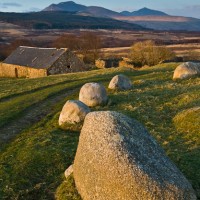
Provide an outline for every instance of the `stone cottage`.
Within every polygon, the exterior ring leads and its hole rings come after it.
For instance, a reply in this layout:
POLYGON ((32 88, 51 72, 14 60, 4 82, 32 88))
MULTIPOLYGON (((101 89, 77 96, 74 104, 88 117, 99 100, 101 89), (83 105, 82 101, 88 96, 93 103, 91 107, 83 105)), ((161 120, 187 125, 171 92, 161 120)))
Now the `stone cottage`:
POLYGON ((86 66, 83 61, 78 58, 75 54, 68 49, 60 48, 62 49, 50 48, 44 48, 30 47, 20 46, 9 56, 0 64, 0 77, 24 77, 31 78, 42 77, 50 75, 67 73, 74 72, 86 71, 87 70, 86 66))

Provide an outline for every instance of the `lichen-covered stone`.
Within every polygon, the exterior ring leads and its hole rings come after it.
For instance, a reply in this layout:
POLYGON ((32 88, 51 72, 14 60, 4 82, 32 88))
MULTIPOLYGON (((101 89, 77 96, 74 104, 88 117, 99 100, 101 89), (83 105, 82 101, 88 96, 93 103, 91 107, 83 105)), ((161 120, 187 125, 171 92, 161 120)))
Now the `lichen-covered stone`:
POLYGON ((102 85, 98 83, 85 83, 87 84, 83 85, 80 91, 79 96, 79 100, 86 104, 88 106, 92 107, 105 104, 107 103, 108 99, 105 87, 102 85))
POLYGON ((143 200, 195 200, 196 197, 190 184, 183 175, 165 154, 163 150, 150 135, 144 127, 136 121, 116 112, 105 112, 92 112, 87 115, 81 132, 77 151, 73 167, 76 186, 80 194, 84 200, 136 200, 134 199, 143 200))
POLYGON ((109 89, 113 89, 116 90, 114 89, 124 90, 128 90, 132 88, 132 84, 129 78, 124 75, 121 74, 119 75, 114 76, 110 82, 108 87, 109 89))
POLYGON ((187 62, 185 63, 184 63, 180 65, 176 68, 174 72, 173 79, 184 79, 189 78, 195 76, 200 76, 200 63, 187 62))
POLYGON ((66 103, 62 109, 61 113, 60 114, 59 121, 59 125, 62 126, 66 123, 70 124, 74 124, 82 122, 85 118, 86 115, 90 112, 90 108, 88 106, 81 102, 77 100, 70 100, 66 102, 66 103))

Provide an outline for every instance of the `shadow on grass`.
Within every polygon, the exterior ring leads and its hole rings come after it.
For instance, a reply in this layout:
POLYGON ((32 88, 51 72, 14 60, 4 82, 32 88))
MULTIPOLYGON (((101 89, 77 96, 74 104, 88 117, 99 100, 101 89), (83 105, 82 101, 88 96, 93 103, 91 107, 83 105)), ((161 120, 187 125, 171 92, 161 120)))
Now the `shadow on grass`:
POLYGON ((57 120, 53 119, 49 116, 51 119, 47 119, 23 133, 20 134, 4 151, 0 158, 0 174, 1 178, 0 183, 0 194, 3 199, 54 199, 54 192, 61 183, 63 179, 65 169, 73 162, 77 147, 79 135, 79 132, 75 131, 63 131, 57 127, 57 120))
POLYGON ((72 82, 68 80, 66 81, 61 82, 54 84, 52 84, 44 86, 37 88, 27 91, 21 92, 22 93, 12 94, 11 95, 4 97, 0 98, 0 103, 3 102, 8 101, 13 99, 11 98, 13 98, 24 95, 30 94, 35 92, 40 91, 44 89, 45 89, 56 86, 61 85, 72 82))

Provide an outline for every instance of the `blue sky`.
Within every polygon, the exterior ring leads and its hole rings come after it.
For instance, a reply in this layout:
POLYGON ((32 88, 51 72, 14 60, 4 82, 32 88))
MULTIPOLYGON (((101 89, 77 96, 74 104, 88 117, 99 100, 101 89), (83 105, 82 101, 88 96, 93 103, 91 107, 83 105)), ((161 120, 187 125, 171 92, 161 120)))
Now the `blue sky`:
MULTIPOLYGON (((112 0, 112 2, 108 0, 77 0, 74 2, 81 4, 89 6, 90 5, 100 6, 117 11, 121 11, 126 10, 133 11, 139 9, 143 7, 147 7, 152 9, 156 9, 167 12, 169 14, 183 16, 187 16, 196 17, 200 18, 200 0, 112 0)), ((38 11, 44 8, 53 3, 57 3, 62 2, 67 0, 11 0, 0 0, 0 11, 5 12, 21 12, 38 11)))

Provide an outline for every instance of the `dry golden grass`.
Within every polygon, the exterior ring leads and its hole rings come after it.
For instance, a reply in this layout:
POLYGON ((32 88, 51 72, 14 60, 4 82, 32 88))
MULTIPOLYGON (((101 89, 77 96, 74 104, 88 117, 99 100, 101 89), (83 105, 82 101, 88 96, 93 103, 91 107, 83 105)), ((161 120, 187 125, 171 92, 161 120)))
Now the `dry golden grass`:
POLYGON ((136 21, 156 21, 171 22, 171 21, 176 22, 186 22, 190 21, 190 19, 185 17, 173 16, 124 16, 126 17, 122 16, 124 17, 116 17, 114 18, 120 20, 133 21, 131 22, 136 21))

